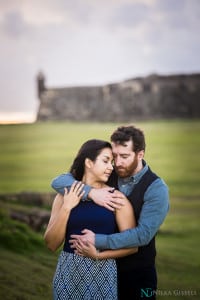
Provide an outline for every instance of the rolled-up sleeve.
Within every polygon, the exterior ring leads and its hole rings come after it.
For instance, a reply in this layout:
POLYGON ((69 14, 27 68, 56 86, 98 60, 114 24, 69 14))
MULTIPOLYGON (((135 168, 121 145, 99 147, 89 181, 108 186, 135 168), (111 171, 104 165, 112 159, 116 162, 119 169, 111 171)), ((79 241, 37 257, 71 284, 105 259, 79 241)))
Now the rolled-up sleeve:
MULTIPOLYGON (((64 173, 66 174, 62 174, 54 178, 51 183, 51 187, 57 192, 63 195, 64 195, 64 188, 70 189, 71 186, 75 180, 71 173, 64 173)), ((85 192, 83 198, 83 200, 86 200, 91 189, 91 187, 87 185, 84 185, 84 188, 83 188, 85 192)))

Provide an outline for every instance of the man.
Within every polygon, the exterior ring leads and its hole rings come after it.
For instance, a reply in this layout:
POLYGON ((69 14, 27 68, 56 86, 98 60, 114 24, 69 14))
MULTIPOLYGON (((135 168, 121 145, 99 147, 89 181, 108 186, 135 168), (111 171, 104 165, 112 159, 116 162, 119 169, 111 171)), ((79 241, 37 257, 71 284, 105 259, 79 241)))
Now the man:
MULTIPOLYGON (((137 253, 117 260, 118 269, 119 299, 130 299, 156 299, 157 278, 155 262, 156 251, 155 242, 155 236, 160 226, 163 222, 169 209, 169 198, 168 189, 163 180, 153 173, 144 160, 145 146, 145 138, 143 132, 139 129, 133 126, 124 126, 119 128, 112 134, 111 139, 115 169, 109 181, 109 185, 119 190, 127 196, 133 206, 137 222, 137 227, 127 230, 123 232, 110 235, 95 234, 88 230, 84 230, 82 236, 73 235, 71 239, 76 239, 93 243, 99 249, 116 249, 130 247, 139 247, 137 253)), ((109 189, 100 190, 90 189, 87 185, 86 191, 91 199, 97 203, 111 209, 119 208, 123 204, 115 191, 111 194, 109 189)), ((56 178, 52 183, 52 187, 56 189, 58 192, 62 192, 61 188, 68 186, 72 183, 72 179, 67 173, 56 178)))

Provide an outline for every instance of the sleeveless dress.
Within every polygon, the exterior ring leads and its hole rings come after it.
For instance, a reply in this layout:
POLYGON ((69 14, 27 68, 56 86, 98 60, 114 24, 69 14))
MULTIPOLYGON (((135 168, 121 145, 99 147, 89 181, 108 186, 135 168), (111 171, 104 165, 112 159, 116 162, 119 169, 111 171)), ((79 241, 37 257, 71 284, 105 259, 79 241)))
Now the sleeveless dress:
POLYGON ((81 256, 74 253, 69 244, 70 234, 81 234, 81 230, 86 229, 90 229, 96 233, 111 234, 116 232, 117 228, 114 213, 103 207, 97 205, 92 201, 81 201, 71 212, 68 222, 65 241, 63 249, 59 256, 57 266, 53 280, 53 292, 54 300, 77 300, 81 299, 86 300, 117 300, 117 268, 115 259, 96 260, 81 256))

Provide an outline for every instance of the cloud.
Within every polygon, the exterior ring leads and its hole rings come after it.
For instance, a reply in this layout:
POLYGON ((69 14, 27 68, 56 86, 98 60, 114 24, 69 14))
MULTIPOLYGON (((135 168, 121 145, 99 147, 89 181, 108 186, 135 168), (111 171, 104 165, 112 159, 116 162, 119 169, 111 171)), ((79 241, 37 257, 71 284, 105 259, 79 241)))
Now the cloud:
POLYGON ((117 9, 115 14, 112 19, 113 25, 119 27, 123 26, 124 27, 135 27, 139 26, 143 23, 149 21, 151 9, 148 4, 142 3, 128 3, 126 4, 122 3, 117 9))
POLYGON ((22 16, 19 12, 15 11, 12 11, 5 15, 4 19, 2 23, 2 28, 5 34, 5 35, 9 35, 12 37, 16 38, 20 36, 25 31, 27 27, 22 16))

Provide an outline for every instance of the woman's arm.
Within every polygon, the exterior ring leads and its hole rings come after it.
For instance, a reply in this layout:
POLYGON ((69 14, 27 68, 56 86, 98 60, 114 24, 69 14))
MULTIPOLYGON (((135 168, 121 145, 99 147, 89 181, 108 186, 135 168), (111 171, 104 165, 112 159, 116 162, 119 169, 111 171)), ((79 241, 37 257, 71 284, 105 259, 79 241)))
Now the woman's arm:
MULTIPOLYGON (((130 202, 123 193, 119 192, 120 191, 115 191, 117 197, 121 200, 123 204, 119 210, 118 208, 115 212, 117 225, 120 232, 121 232, 128 229, 136 227, 136 222, 134 213, 133 208, 130 202)), ((98 252, 98 256, 97 254, 98 259, 113 258, 117 258, 129 255, 137 252, 139 248, 135 247, 133 248, 125 249, 107 250, 100 252, 98 252)))
POLYGON ((82 191, 83 185, 81 182, 77 183, 76 181, 72 186, 69 192, 69 194, 65 188, 65 192, 64 197, 60 194, 58 194, 55 198, 53 203, 52 208, 50 219, 44 235, 44 239, 48 248, 53 251, 56 251, 60 246, 63 242, 65 238, 66 227, 69 217, 72 208, 76 206, 79 202, 84 192, 82 191))
MULTIPOLYGON (((130 202, 126 197, 124 194, 119 191, 116 191, 116 196, 122 201, 122 205, 120 209, 115 210, 116 217, 116 221, 118 226, 119 232, 121 232, 128 229, 136 227, 136 221, 133 208, 130 202)), ((106 250, 109 259, 113 254, 114 256, 112 257, 121 257, 135 253, 138 251, 138 247, 134 247, 130 248, 126 248, 113 250, 106 250), (114 251, 113 252, 113 253, 110 252, 114 251)), ((103 259, 106 254, 102 252, 103 253, 100 252, 100 257, 101 255, 103 259)))
POLYGON ((85 243, 80 240, 79 242, 76 242, 76 250, 74 251, 76 254, 98 260, 99 259, 119 258, 122 257, 135 253, 139 250, 138 249, 137 247, 133 248, 110 250, 104 250, 100 252, 96 248, 92 243, 85 243))
POLYGON ((122 202, 123 204, 121 208, 115 211, 116 217, 116 221, 118 226, 119 232, 125 231, 125 230, 136 227, 136 221, 134 213, 133 208, 130 202, 126 197, 124 194, 117 190, 115 190, 115 194, 117 198, 119 198, 122 202))

